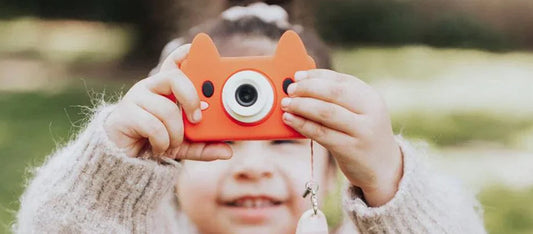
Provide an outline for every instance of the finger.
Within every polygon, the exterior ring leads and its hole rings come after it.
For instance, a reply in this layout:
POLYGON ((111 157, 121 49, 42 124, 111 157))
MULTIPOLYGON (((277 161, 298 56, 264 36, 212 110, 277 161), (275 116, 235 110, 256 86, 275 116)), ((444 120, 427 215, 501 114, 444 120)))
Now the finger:
POLYGON ((296 97, 294 98, 283 98, 281 104, 283 110, 311 120, 320 124, 338 131, 343 132, 349 135, 354 135, 359 122, 360 115, 358 115, 336 104, 323 101, 318 99, 301 97, 296 97))
POLYGON ((163 97, 163 96, 152 93, 145 89, 145 93, 137 94, 134 102, 142 108, 160 120, 164 125, 170 137, 170 147, 173 148, 179 146, 183 142, 183 138, 184 130, 183 125, 182 114, 180 108, 174 103, 167 98, 163 97))
POLYGON ((189 52, 191 45, 192 44, 186 44, 177 48, 168 55, 163 61, 161 65, 160 72, 162 71, 166 71, 171 70, 175 68, 177 68, 177 64, 181 62, 186 56, 189 52))
POLYGON ((185 142, 179 146, 179 149, 174 156, 177 159, 183 159, 201 161, 211 161, 221 159, 227 159, 231 158, 233 153, 231 148, 228 144, 219 142, 201 143, 197 143, 185 142))
POLYGON ((310 97, 337 104, 355 113, 361 114, 367 112, 371 108, 369 104, 374 103, 368 100, 374 98, 374 95, 369 92, 367 87, 361 85, 351 84, 356 82, 343 81, 333 82, 327 79, 307 79, 291 84, 288 88, 289 97, 310 97))
POLYGON ((173 94, 176 98, 178 102, 183 108, 189 121, 193 123, 197 123, 201 120, 202 116, 199 97, 195 88, 191 81, 185 75, 182 71, 176 68, 172 70, 158 73, 154 76, 144 80, 148 89, 155 93, 163 95, 169 95, 173 94))
POLYGON ((371 89, 371 88, 367 83, 360 79, 354 76, 342 73, 337 72, 332 70, 324 69, 315 69, 311 70, 305 71, 305 76, 309 79, 324 79, 329 80, 333 82, 343 83, 344 82, 351 82, 351 84, 356 86, 358 91, 359 89, 364 90, 371 89))
POLYGON ((338 80, 339 76, 338 78, 337 72, 327 69, 310 69, 312 70, 297 71, 294 75, 295 81, 300 81, 305 79, 314 78, 323 78, 333 80, 338 80))
POLYGON ((140 136, 147 138, 152 148, 153 153, 157 155, 161 154, 168 149, 170 144, 169 135, 165 126, 160 120, 153 115, 148 112, 140 107, 132 103, 131 111, 132 117, 132 129, 140 136))
POLYGON ((311 139, 316 141, 322 145, 326 147, 342 144, 348 139, 353 139, 344 133, 334 130, 312 121, 303 118, 287 112, 283 113, 283 121, 288 125, 298 132, 307 137, 311 139))

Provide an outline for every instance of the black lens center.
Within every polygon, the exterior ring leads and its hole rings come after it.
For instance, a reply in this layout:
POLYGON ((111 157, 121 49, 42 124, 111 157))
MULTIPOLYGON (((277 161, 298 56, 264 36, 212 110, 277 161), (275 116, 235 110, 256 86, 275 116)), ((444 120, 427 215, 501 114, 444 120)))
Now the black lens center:
POLYGON ((254 104, 257 100, 258 96, 257 91, 255 87, 249 84, 244 84, 240 86, 236 89, 235 96, 236 100, 240 106, 248 107, 254 104))

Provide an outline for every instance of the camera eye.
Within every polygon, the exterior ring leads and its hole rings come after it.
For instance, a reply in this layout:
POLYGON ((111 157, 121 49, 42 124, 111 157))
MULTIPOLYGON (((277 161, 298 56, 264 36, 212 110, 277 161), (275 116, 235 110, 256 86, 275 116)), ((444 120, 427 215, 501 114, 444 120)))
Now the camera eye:
POLYGON ((289 85, 294 82, 291 78, 285 78, 282 85, 283 91, 286 93, 284 94, 288 94, 287 91, 289 85))
POLYGON ((202 85, 202 92, 204 96, 208 98, 212 96, 214 92, 214 87, 212 82, 208 80, 206 81, 204 81, 202 85))
POLYGON ((257 101, 258 95, 257 91, 255 87, 249 84, 244 84, 240 86, 239 86, 236 91, 235 93, 235 97, 238 104, 245 107, 248 107, 252 105, 257 101))

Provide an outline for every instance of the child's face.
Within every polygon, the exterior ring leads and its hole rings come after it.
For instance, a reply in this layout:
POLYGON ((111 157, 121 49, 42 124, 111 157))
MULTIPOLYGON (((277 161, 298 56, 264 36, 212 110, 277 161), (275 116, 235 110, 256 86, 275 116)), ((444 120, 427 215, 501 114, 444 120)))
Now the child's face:
MULTIPOLYGON (((186 161, 177 184, 177 192, 182 209, 202 233, 294 233, 298 219, 303 212, 310 208, 309 198, 302 198, 305 183, 310 179, 311 172, 310 163, 310 140, 289 140, 287 141, 243 141, 231 143, 234 154, 230 160, 222 160, 210 162, 186 161)), ((315 143, 314 150, 314 173, 315 179, 320 185, 321 198, 327 187, 328 173, 328 152, 321 146, 315 143)))

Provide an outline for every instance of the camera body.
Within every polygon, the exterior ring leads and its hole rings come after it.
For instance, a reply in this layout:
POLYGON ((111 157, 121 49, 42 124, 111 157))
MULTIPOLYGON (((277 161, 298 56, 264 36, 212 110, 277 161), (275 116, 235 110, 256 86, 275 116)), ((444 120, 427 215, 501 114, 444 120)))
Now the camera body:
POLYGON ((302 70, 307 70, 315 68, 314 60, 308 55, 302 42, 298 35, 292 31, 286 31, 280 39, 275 54, 270 56, 234 57, 221 57, 210 37, 206 34, 198 34, 193 40, 189 54, 178 66, 192 82, 201 100, 208 104, 208 108, 202 110, 203 117, 201 122, 196 124, 191 123, 184 116, 185 138, 191 141, 259 140, 276 139, 302 138, 302 135, 283 123, 280 102, 282 98, 287 96, 286 90, 288 85, 293 82, 294 72, 302 70))

